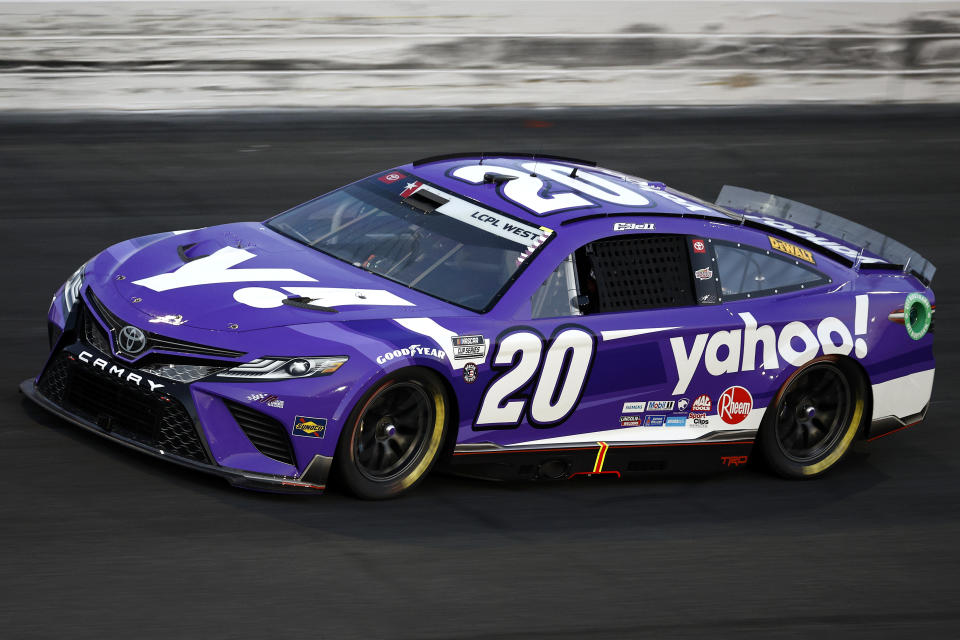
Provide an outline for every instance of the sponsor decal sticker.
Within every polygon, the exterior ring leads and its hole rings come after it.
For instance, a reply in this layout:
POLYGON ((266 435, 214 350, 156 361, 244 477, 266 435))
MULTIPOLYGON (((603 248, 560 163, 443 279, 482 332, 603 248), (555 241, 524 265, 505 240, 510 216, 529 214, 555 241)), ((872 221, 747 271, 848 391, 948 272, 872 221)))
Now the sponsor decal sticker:
POLYGON ((771 247, 776 250, 787 254, 812 264, 816 264, 812 252, 798 246, 771 236, 768 237, 771 247))
POLYGON ((764 216, 745 214, 745 218, 758 221, 768 226, 782 230, 792 235, 802 238, 827 249, 852 259, 856 259, 863 263, 884 263, 886 260, 861 255, 860 250, 852 248, 818 235, 811 231, 798 228, 781 219, 764 216))
POLYGON ((379 177, 378 180, 385 183, 392 183, 407 177, 405 174, 398 172, 391 172, 379 177))
POLYGON ((752 409, 753 405, 752 397, 749 391, 743 387, 739 386, 733 386, 726 389, 720 397, 718 401, 717 408, 720 419, 727 424, 737 424, 746 419, 752 409))
POLYGON ((635 415, 633 416, 620 416, 620 422, 622 427, 634 427, 642 425, 642 416, 635 415))
POLYGON ((407 347, 382 354, 376 358, 376 362, 381 365, 393 360, 406 357, 421 356, 430 356, 441 360, 445 360, 447 354, 441 349, 428 347, 417 344, 412 344, 407 347))
POLYGON ((478 376, 478 372, 476 364, 472 362, 469 362, 464 365, 463 370, 463 378, 466 383, 472 383, 476 381, 478 376))
POLYGON ((106 373, 117 376, 117 378, 134 384, 138 386, 149 386, 150 391, 155 391, 166 386, 155 382, 133 371, 129 371, 125 368, 113 365, 106 360, 95 356, 91 353, 83 350, 77 357, 80 361, 100 369, 106 373))
POLYGON ((646 409, 646 402, 628 402, 623 404, 622 409, 622 413, 643 413, 646 409))
POLYGON ((694 426, 704 427, 709 426, 709 419, 705 413, 698 412, 696 413, 692 412, 688 416, 694 426))
POLYGON ((665 426, 686 426, 686 416, 668 416, 665 422, 665 426))
POLYGON ((614 231, 651 231, 655 230, 655 223, 614 223, 613 228, 614 231))
POLYGON ((280 399, 276 395, 264 393, 255 393, 247 396, 246 400, 250 402, 257 402, 275 408, 284 408, 284 401, 280 399))
POLYGON ((691 412, 709 412, 712 408, 712 400, 709 395, 701 394, 696 398, 691 406, 691 412))
POLYGON ((696 372, 703 366, 708 374, 717 377, 725 374, 761 370, 777 370, 781 368, 781 358, 790 366, 799 366, 822 354, 854 355, 861 360, 868 355, 868 345, 864 337, 867 333, 869 311, 868 295, 856 295, 852 330, 848 323, 834 316, 825 317, 812 326, 800 321, 792 321, 778 329, 766 324, 760 325, 751 313, 739 313, 743 328, 698 334, 689 342, 682 337, 669 338, 677 370, 678 380, 673 392, 676 396, 685 393, 696 372))
POLYGON ((651 401, 647 402, 647 410, 652 411, 672 411, 676 403, 672 400, 669 401, 651 401))
POLYGON ((173 325, 178 326, 186 323, 186 320, 184 320, 182 315, 176 314, 178 315, 166 315, 152 318, 147 322, 152 323, 164 323, 173 325))
POLYGON ((662 415, 645 415, 643 426, 651 426, 655 427, 664 426, 666 416, 662 415))
POLYGON ((419 181, 415 181, 410 183, 407 183, 404 189, 399 196, 406 198, 411 196, 423 186, 423 183, 419 181))
POLYGON ((690 402, 688 398, 684 397, 679 399, 676 403, 676 407, 678 411, 685 412, 689 408, 690 402))
POLYGON ((481 359, 485 357, 486 347, 486 343, 483 335, 467 335, 465 336, 453 336, 452 339, 454 359, 481 359))
POLYGON ((694 272, 695 278, 699 280, 708 280, 713 277, 713 273, 712 269, 708 268, 702 268, 704 269, 699 269, 694 272))
POLYGON ((737 467, 744 464, 748 461, 748 456, 722 456, 721 461, 724 466, 731 467, 737 467))
POLYGON ((293 435, 296 436, 316 438, 324 439, 327 420, 324 418, 316 418, 300 416, 296 416, 293 428, 293 435))
POLYGON ((692 247, 694 252, 699 254, 706 253, 705 241, 701 239, 692 239, 692 247))
POLYGON ((919 340, 925 336, 930 328, 932 321, 933 308, 926 296, 919 293, 913 292, 907 295, 903 309, 902 316, 905 327, 910 338, 914 340, 919 340))

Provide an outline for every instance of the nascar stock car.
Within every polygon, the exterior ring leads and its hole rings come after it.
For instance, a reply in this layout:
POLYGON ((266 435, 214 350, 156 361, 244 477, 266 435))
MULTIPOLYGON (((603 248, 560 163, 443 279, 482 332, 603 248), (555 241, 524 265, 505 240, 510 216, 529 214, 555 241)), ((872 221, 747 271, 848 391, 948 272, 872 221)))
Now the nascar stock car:
POLYGON ((236 486, 273 491, 320 491, 334 472, 351 492, 365 498, 389 498, 412 488, 437 462, 457 473, 501 479, 556 479, 596 475, 622 476, 740 466, 755 454, 783 477, 816 477, 839 462, 856 438, 873 439, 924 418, 934 376, 932 264, 904 245, 842 218, 783 198, 725 186, 716 204, 579 159, 486 152, 428 158, 360 180, 260 223, 241 223, 140 237, 111 246, 80 267, 54 296, 48 319, 51 352, 39 376, 20 385, 28 398, 83 428, 172 462, 221 475, 236 486))

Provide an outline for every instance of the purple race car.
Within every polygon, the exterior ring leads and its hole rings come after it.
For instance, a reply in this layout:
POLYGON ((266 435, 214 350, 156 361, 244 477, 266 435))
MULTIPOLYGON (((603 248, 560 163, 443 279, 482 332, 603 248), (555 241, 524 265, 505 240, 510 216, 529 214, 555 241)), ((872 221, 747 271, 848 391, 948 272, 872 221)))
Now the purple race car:
POLYGON ((98 434, 181 465, 218 474, 238 486, 277 491, 322 491, 333 471, 356 496, 393 497, 413 487, 437 463, 458 473, 501 479, 554 479, 596 475, 624 476, 742 466, 754 452, 784 477, 817 477, 839 461, 857 438, 874 438, 923 419, 934 378, 932 265, 912 250, 865 227, 793 201, 727 186, 716 204, 578 159, 487 152, 428 158, 358 181, 260 223, 242 223, 141 237, 110 247, 79 268, 55 295, 49 314, 50 355, 37 379, 22 383, 22 392, 46 409, 98 434))

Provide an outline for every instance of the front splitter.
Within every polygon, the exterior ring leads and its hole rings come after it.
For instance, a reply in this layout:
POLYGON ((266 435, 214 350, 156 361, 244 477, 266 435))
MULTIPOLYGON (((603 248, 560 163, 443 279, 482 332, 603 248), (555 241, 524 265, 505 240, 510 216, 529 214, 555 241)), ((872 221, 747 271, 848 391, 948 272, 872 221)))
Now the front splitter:
POLYGON ((247 489, 280 493, 316 494, 325 490, 325 482, 330 466, 330 459, 318 455, 300 477, 275 476, 199 462, 164 452, 119 434, 107 431, 87 419, 73 414, 46 398, 39 392, 33 379, 29 379, 22 382, 19 387, 21 393, 42 408, 57 416, 99 436, 155 458, 176 464, 180 466, 221 477, 234 486, 247 489))

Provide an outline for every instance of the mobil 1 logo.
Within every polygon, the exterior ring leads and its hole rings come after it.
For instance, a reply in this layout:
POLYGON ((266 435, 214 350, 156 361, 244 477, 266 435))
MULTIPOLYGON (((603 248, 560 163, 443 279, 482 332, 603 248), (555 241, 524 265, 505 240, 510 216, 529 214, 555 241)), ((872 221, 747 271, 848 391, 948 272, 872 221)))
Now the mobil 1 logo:
POLYGON ((453 354, 454 359, 482 359, 485 355, 486 344, 483 335, 467 335, 463 336, 452 336, 453 354))

